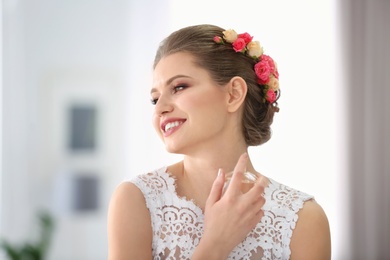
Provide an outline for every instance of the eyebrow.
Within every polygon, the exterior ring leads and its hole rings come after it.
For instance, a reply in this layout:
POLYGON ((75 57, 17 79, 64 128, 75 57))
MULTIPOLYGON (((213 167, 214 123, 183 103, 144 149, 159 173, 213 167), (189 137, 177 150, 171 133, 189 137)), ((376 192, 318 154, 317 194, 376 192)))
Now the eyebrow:
MULTIPOLYGON (((170 85, 172 82, 173 81, 178 78, 191 78, 190 76, 179 74, 180 75, 176 75, 172 77, 166 81, 165 85, 170 85)), ((159 91, 155 88, 152 88, 150 93, 158 92, 159 91)))

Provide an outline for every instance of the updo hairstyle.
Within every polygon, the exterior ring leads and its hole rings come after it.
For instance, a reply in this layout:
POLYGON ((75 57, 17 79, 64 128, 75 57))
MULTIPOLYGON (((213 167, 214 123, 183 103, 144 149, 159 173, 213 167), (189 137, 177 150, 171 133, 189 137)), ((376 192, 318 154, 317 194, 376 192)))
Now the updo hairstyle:
POLYGON ((185 52, 194 56, 196 65, 208 71, 212 79, 219 85, 225 85, 235 76, 241 77, 246 81, 248 89, 244 103, 244 107, 242 119, 242 130, 247 146, 255 146, 260 145, 268 141, 271 137, 271 125, 273 121, 274 113, 278 111, 277 103, 271 104, 264 101, 264 86, 257 83, 257 77, 254 70, 255 60, 241 53, 237 53, 233 50, 231 45, 216 44, 213 40, 214 35, 222 37, 224 29, 217 26, 204 24, 186 27, 175 31, 162 41, 157 51, 154 62, 153 69, 163 57, 179 52, 185 52))

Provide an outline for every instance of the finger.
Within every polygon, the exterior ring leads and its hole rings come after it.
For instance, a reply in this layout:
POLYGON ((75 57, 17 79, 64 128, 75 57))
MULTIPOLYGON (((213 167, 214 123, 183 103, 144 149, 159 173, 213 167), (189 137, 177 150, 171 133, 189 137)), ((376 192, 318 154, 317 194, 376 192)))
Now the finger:
POLYGON ((251 207, 253 216, 259 216, 261 218, 264 214, 264 212, 263 207, 266 202, 266 199, 262 196, 260 196, 252 203, 251 207))
POLYGON ((252 223, 249 225, 253 226, 253 228, 259 223, 264 215, 264 211, 262 208, 262 207, 264 204, 264 202, 259 202, 262 200, 264 201, 264 198, 261 198, 256 205, 252 205, 250 208, 249 214, 248 217, 248 223, 252 223))
POLYGON ((255 183, 251 189, 247 192, 246 196, 248 196, 248 198, 253 198, 248 200, 254 201, 256 201, 260 198, 263 197, 265 190, 268 185, 268 180, 264 176, 260 176, 255 183))
POLYGON ((210 193, 206 202, 206 208, 214 204, 218 201, 220 200, 224 183, 224 174, 222 169, 219 169, 217 177, 214 181, 211 189, 210 193))
POLYGON ((261 175, 261 176, 257 178, 256 183, 257 184, 264 187, 268 186, 269 181, 265 176, 261 175))
POLYGON ((256 199, 252 205, 252 206, 254 210, 254 211, 258 212, 256 211, 262 210, 263 207, 266 201, 266 199, 262 196, 260 196, 260 197, 256 199))
POLYGON ((266 202, 266 199, 263 197, 262 197, 258 199, 254 207, 256 212, 257 212, 258 215, 260 213, 258 212, 263 213, 264 213, 263 207, 266 202))
POLYGON ((247 153, 245 153, 241 155, 234 169, 232 177, 228 188, 227 191, 232 190, 236 193, 241 192, 241 185, 244 173, 246 170, 246 168, 248 157, 247 153))
POLYGON ((264 215, 264 210, 260 209, 255 215, 255 222, 258 223, 259 223, 264 215))

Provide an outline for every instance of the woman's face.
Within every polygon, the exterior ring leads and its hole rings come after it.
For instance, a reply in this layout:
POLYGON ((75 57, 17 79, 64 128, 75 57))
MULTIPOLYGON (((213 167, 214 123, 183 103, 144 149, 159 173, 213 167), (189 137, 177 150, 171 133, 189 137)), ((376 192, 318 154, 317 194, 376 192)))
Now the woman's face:
POLYGON ((228 95, 224 87, 217 85, 211 78, 207 71, 194 64, 194 58, 191 54, 180 52, 165 57, 156 65, 153 75, 153 84, 151 92, 152 103, 156 103, 153 118, 153 124, 157 132, 163 141, 168 151, 174 153, 188 154, 196 152, 199 149, 208 149, 213 147, 224 138, 226 121, 228 117, 226 106, 228 95))

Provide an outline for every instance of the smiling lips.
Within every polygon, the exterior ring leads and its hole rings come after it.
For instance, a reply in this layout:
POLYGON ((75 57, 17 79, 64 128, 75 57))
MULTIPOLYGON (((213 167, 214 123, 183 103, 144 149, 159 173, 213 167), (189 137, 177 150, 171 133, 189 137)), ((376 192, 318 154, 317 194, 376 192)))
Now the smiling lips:
POLYGON ((163 132, 165 137, 170 135, 178 129, 186 120, 184 119, 170 119, 165 121, 161 124, 161 128, 163 132))

